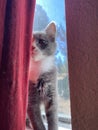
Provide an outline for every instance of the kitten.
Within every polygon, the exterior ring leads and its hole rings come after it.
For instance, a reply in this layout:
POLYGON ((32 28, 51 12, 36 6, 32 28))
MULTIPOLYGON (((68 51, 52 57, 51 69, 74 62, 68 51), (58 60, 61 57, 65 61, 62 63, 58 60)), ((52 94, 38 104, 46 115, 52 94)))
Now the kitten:
POLYGON ((32 54, 31 60, 31 64, 30 71, 31 71, 30 78, 29 89, 28 108, 27 110, 28 116, 34 129, 35 130, 46 130, 42 120, 40 109, 40 104, 43 103, 45 107, 45 111, 47 119, 48 126, 48 130, 58 130, 58 126, 57 111, 57 90, 56 86, 57 78, 57 73, 55 64, 54 59, 56 57, 54 57, 56 49, 55 34, 56 36, 56 26, 54 22, 51 22, 44 30, 44 31, 39 32, 35 32, 33 35, 32 54))

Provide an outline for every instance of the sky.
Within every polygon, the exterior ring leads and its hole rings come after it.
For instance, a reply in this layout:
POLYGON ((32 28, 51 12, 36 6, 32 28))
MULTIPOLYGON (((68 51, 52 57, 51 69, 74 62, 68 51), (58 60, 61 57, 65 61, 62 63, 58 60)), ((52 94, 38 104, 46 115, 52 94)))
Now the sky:
POLYGON ((56 21, 57 25, 62 24, 65 29, 66 29, 65 23, 66 25, 65 20, 65 0, 57 0, 59 1, 55 0, 36 0, 36 4, 41 4, 39 5, 43 6, 43 8, 47 13, 50 19, 51 20, 56 21))

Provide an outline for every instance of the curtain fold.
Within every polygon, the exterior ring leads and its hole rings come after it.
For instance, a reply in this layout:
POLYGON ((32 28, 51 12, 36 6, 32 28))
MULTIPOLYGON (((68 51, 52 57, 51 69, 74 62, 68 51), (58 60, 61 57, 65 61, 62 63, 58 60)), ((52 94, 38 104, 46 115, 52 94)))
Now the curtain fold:
POLYGON ((34 13, 35 4, 36 0, 0 0, 0 130, 24 130, 25 128, 25 119, 27 102, 28 88, 28 78, 29 72, 30 50, 31 43, 32 37, 32 29, 34 13))

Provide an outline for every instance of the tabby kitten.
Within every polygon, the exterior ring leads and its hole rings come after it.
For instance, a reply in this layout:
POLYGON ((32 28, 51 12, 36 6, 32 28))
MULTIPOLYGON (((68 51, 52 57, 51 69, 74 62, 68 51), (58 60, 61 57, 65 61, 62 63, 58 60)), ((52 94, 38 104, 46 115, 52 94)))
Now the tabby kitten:
POLYGON ((34 72, 33 73, 30 77, 29 90, 28 107, 27 112, 31 123, 34 130, 46 130, 42 120, 40 108, 40 104, 43 103, 45 107, 45 111, 47 119, 48 126, 48 130, 58 130, 58 126, 57 111, 57 85, 57 73, 55 64, 54 59, 54 57, 56 49, 55 34, 56 36, 56 26, 54 22, 52 22, 43 30, 45 31, 38 32, 34 32, 33 37, 32 50, 32 54, 30 71, 34 72), (34 73, 34 77, 33 75, 34 73))

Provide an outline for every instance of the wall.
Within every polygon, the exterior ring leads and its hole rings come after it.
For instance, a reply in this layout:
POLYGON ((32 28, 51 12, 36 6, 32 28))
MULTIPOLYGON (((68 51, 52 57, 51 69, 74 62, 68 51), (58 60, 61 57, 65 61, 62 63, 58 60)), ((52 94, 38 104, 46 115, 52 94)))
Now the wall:
POLYGON ((69 73, 71 101, 72 122, 72 129, 75 130, 98 130, 98 0, 66 0, 66 7, 67 27, 68 53, 69 69, 69 73))

